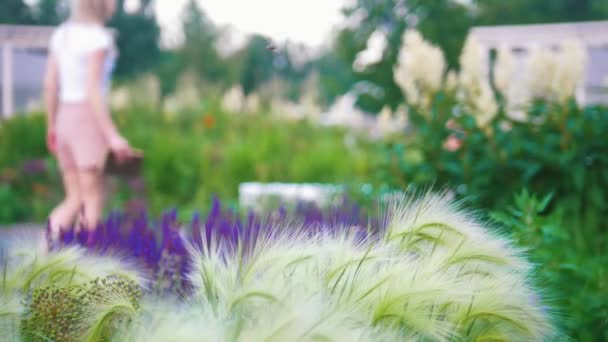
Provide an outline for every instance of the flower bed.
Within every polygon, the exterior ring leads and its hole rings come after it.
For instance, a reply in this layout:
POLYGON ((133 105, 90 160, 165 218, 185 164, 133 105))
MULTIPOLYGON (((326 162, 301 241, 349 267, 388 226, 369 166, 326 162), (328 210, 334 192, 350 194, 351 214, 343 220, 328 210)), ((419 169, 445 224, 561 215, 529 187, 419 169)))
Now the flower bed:
POLYGON ((282 207, 264 216, 251 212, 244 218, 232 211, 223 208, 219 199, 215 198, 206 218, 196 214, 187 222, 179 222, 176 209, 164 213, 158 222, 152 221, 144 211, 134 215, 114 213, 97 229, 89 245, 84 244, 90 239, 86 230, 71 229, 62 233, 60 247, 83 246, 93 252, 102 255, 117 254, 139 262, 148 272, 148 276, 155 280, 154 289, 162 291, 182 290, 188 287, 185 275, 188 269, 188 253, 185 245, 192 244, 201 249, 203 242, 219 244, 235 249, 239 243, 253 248, 259 235, 271 227, 283 227, 283 229, 303 230, 309 233, 348 231, 356 232, 361 239, 373 234, 377 234, 381 227, 381 221, 376 218, 368 218, 359 206, 343 198, 340 205, 322 209, 316 206, 300 203, 289 212, 282 207))
MULTIPOLYGON (((356 230, 338 220, 324 220, 319 225, 294 224, 285 216, 262 224, 251 218, 241 223, 215 207, 200 230, 196 218, 193 224, 195 234, 182 236, 173 233, 176 223, 174 212, 166 214, 161 223, 163 232, 160 244, 141 244, 127 234, 125 239, 98 237, 94 250, 98 251, 115 244, 137 258, 102 256, 73 247, 41 255, 21 244, 11 244, 3 250, 4 277, 0 302, 0 323, 5 340, 18 340, 20 336, 44 342, 62 326, 61 334, 69 341, 263 341, 314 340, 395 341, 545 340, 556 335, 550 312, 543 304, 541 293, 535 288, 530 265, 519 249, 449 202, 445 196, 428 195, 415 198, 404 198, 391 207, 384 228, 372 232, 357 214, 351 222, 363 222, 356 230), (156 286, 134 262, 141 259, 152 265, 158 259, 158 249, 185 256, 186 269, 172 268, 186 276, 190 287, 176 296, 170 291, 147 291, 156 286), (59 313, 49 309, 49 305, 61 307, 59 313), (134 286, 145 290, 142 298, 134 286), (63 299, 48 302, 49 297, 63 299)), ((130 229, 146 235, 149 228, 140 221, 130 229)), ((122 227, 109 221, 105 226, 122 227)), ((315 213, 310 221, 319 222, 315 213)))

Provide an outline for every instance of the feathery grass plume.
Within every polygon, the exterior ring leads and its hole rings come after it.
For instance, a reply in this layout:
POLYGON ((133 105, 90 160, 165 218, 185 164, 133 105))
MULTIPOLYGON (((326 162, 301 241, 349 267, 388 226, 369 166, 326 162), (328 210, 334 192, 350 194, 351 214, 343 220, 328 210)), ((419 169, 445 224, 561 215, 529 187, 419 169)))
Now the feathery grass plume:
POLYGON ((113 336, 118 327, 127 324, 135 318, 139 310, 139 301, 141 297, 141 291, 137 284, 130 280, 126 280, 116 276, 112 276, 104 279, 97 279, 89 284, 87 291, 84 296, 84 307, 79 329, 85 338, 83 340, 88 342, 107 341, 113 336))
POLYGON ((489 340, 514 341, 543 341, 552 335, 553 328, 550 323, 550 313, 546 312, 535 300, 539 294, 517 274, 506 274, 499 278, 485 278, 471 279, 470 283, 475 295, 469 298, 470 303, 459 307, 453 313, 453 320, 458 323, 458 331, 464 340, 489 340))
POLYGON ((145 285, 148 281, 132 266, 128 262, 107 256, 101 257, 86 254, 84 250, 74 247, 43 255, 29 256, 9 265, 7 285, 26 293, 29 289, 52 285, 65 285, 83 283, 99 277, 105 277, 111 275, 118 275, 129 279, 141 285, 145 285))
POLYGON ((118 329, 114 341, 178 342, 223 341, 227 341, 225 327, 228 323, 210 312, 209 307, 191 300, 186 303, 162 298, 149 298, 142 301, 141 313, 129 324, 123 326, 118 329))
POLYGON ((371 329, 382 329, 396 338, 390 340, 437 340, 504 339, 512 337, 524 341, 542 340, 554 333, 548 316, 534 300, 538 295, 530 284, 530 266, 523 257, 521 250, 462 210, 444 194, 405 197, 392 207, 387 231, 381 239, 361 239, 346 230, 319 230, 314 232, 282 227, 261 229, 255 245, 245 253, 241 244, 237 244, 236 252, 227 253, 226 245, 202 243, 202 250, 189 247, 194 262, 190 274, 196 298, 209 307, 216 320, 234 322, 231 330, 239 340, 282 340, 316 336, 331 340, 336 336, 331 331, 355 332, 360 327, 362 336, 371 329), (310 321, 307 312, 313 312, 317 321, 310 321))
MULTIPOLYGON (((36 269, 39 276, 26 276, 30 284, 45 284, 53 278, 64 287, 48 287, 36 290, 24 322, 25 332, 42 333, 46 336, 64 334, 67 340, 90 341, 102 340, 189 341, 211 340, 216 341, 352 340, 357 341, 446 341, 497 340, 538 341, 551 337, 554 331, 549 314, 541 306, 530 276, 530 265, 509 241, 476 220, 474 216, 463 211, 444 194, 403 197, 390 208, 387 229, 378 233, 361 235, 359 231, 337 226, 295 224, 279 219, 280 224, 210 230, 205 227, 193 239, 181 238, 190 256, 188 276, 193 288, 183 303, 150 300, 140 310, 138 302, 140 294, 134 283, 113 278, 77 286, 63 274, 74 258, 83 257, 76 248, 57 253, 52 267, 42 267, 34 256, 22 264, 36 269), (55 315, 42 324, 33 323, 50 315, 55 315), (59 325, 69 327, 58 332, 59 325), (44 332, 33 328, 43 326, 44 332)), ((116 265, 111 263, 86 272, 72 272, 73 276, 83 280, 88 275, 107 272, 116 265)), ((88 268, 94 268, 93 259, 89 259, 88 268)), ((32 288, 17 282, 17 288, 32 288)))
POLYGON ((0 340, 10 342, 19 340, 20 318, 24 310, 20 296, 13 294, 9 294, 2 291, 0 294, 0 340))
POLYGON ((508 270, 517 271, 525 273, 529 272, 531 267, 523 256, 523 251, 517 248, 508 240, 477 221, 474 216, 460 209, 458 203, 452 203, 446 194, 428 194, 421 196, 413 196, 405 198, 401 201, 393 204, 390 210, 390 218, 386 238, 390 242, 398 243, 405 251, 417 251, 418 256, 440 258, 444 267, 457 266, 470 266, 481 267, 485 264, 490 265, 492 269, 496 270, 502 267, 508 270))
MULTIPOLYGON (((395 243, 404 250, 414 250, 419 260, 428 264, 423 268, 432 268, 431 264, 438 266, 437 272, 452 272, 458 281, 467 283, 465 287, 471 291, 468 305, 451 305, 449 312, 456 309, 453 321, 457 327, 468 326, 464 329, 457 328, 458 336, 468 339, 472 336, 476 338, 505 338, 509 340, 516 336, 518 340, 536 341, 551 335, 553 331, 550 314, 541 310, 540 305, 532 299, 539 297, 531 285, 531 266, 523 256, 523 251, 514 247, 510 241, 477 222, 472 215, 465 213, 443 195, 428 194, 417 198, 412 197, 392 207, 392 218, 388 228, 387 241, 395 243)), ((449 314, 445 317, 453 317, 449 314)))
MULTIPOLYGON (((123 260, 113 257, 100 257, 87 254, 83 249, 73 247, 50 253, 35 248, 33 239, 20 241, 11 239, 2 242, 1 251, 2 270, 1 295, 13 301, 24 296, 30 303, 40 289, 46 289, 43 294, 38 292, 38 296, 62 296, 68 294, 75 296, 71 291, 82 286, 93 279, 113 275, 127 279, 141 286, 147 284, 146 279, 140 275, 134 266, 123 260)), ((57 305, 69 306, 76 303, 69 302, 66 297, 66 302, 61 302, 57 305)), ((36 312, 44 312, 41 308, 36 312)), ((27 309, 32 310, 31 305, 27 309)))

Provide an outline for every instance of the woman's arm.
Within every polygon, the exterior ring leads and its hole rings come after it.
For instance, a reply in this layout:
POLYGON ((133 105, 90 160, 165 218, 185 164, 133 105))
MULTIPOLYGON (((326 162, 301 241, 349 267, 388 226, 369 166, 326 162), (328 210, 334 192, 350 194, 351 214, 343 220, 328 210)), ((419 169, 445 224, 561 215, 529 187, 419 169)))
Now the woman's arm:
POLYGON ((107 50, 98 50, 91 55, 88 70, 87 93, 87 99, 92 108, 96 119, 111 149, 116 152, 123 152, 129 148, 128 142, 121 136, 112 120, 104 95, 103 83, 102 79, 103 75, 106 56, 108 52, 107 50))
POLYGON ((46 138, 47 146, 52 153, 56 153, 55 125, 55 121, 58 105, 59 84, 58 75, 58 67, 54 55, 50 53, 47 61, 43 85, 43 95, 45 103, 47 126, 47 136, 46 138))

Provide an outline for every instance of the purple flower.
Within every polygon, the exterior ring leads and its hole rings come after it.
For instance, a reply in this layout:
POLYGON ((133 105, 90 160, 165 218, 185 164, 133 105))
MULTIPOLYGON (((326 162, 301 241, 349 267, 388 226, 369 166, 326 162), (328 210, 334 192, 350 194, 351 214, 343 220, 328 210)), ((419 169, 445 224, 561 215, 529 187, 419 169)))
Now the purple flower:
POLYGON ((140 177, 133 177, 135 178, 131 178, 128 180, 128 184, 129 188, 135 192, 140 193, 146 190, 146 184, 144 180, 140 177))
POLYGON ((209 213, 204 219, 196 212, 185 231, 181 231, 182 225, 177 221, 177 209, 169 210, 162 215, 159 221, 150 220, 144 208, 137 214, 128 214, 112 213, 95 232, 90 233, 83 229, 76 234, 73 229, 62 233, 62 244, 66 246, 79 244, 96 253, 106 253, 113 250, 140 262, 150 274, 150 278, 158 281, 156 288, 161 291, 183 291, 189 288, 186 275, 190 267, 186 247, 186 241, 192 242, 200 248, 205 240, 209 247, 221 245, 223 253, 231 254, 239 250, 243 253, 242 257, 247 258, 256 246, 259 238, 272 239, 280 233, 296 233, 303 228, 312 236, 320 232, 327 233, 352 232, 359 241, 377 237, 383 227, 382 220, 375 217, 370 218, 356 205, 344 200, 339 207, 324 209, 300 202, 292 212, 282 206, 276 211, 263 218, 250 211, 244 219, 235 211, 223 209, 218 197, 214 197, 209 213), (284 229, 294 228, 293 232, 272 230, 275 225, 279 225, 284 229))
POLYGON ((26 174, 32 175, 36 175, 46 173, 47 169, 46 163, 44 159, 32 159, 24 162, 21 167, 22 171, 26 174))

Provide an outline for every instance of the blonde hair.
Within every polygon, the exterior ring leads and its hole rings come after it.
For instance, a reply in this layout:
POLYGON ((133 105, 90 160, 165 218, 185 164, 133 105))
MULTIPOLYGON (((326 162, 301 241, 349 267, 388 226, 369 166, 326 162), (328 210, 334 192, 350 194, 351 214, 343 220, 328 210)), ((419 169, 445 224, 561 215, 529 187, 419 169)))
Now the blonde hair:
POLYGON ((107 0, 72 0, 72 16, 77 17, 97 20, 103 23, 107 21, 112 17, 113 13, 113 8, 109 6, 107 0))

